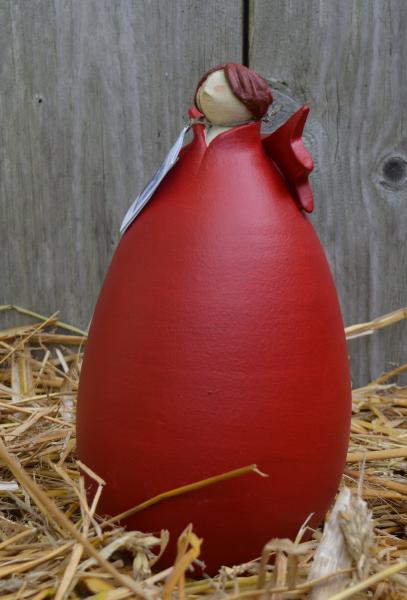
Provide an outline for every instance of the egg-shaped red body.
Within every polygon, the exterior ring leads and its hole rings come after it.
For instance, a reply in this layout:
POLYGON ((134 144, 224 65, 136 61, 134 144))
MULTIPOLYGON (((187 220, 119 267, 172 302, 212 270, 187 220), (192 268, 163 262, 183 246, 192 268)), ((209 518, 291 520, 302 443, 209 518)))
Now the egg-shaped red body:
POLYGON ((239 564, 259 556, 263 545, 273 537, 293 537, 311 512, 313 526, 322 520, 337 490, 346 457, 350 418, 350 387, 346 346, 336 291, 323 250, 308 218, 295 202, 279 172, 264 150, 258 121, 225 131, 207 146, 202 125, 194 125, 194 139, 145 208, 122 237, 104 282, 89 333, 80 381, 77 428, 79 458, 107 482, 97 512, 114 515, 167 490, 253 463, 269 477, 264 478, 252 473, 161 502, 128 519, 130 527, 149 532, 167 528, 175 538, 191 521, 197 534, 204 539, 201 555, 211 573, 223 564, 239 564))

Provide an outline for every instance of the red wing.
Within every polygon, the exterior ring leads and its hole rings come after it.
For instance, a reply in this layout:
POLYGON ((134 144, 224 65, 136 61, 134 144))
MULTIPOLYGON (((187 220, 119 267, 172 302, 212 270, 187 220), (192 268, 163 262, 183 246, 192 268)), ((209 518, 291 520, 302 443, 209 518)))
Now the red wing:
POLYGON ((309 107, 304 105, 281 126, 274 132, 262 138, 263 147, 268 155, 277 166, 284 178, 290 190, 303 209, 308 213, 312 212, 314 206, 312 190, 308 179, 314 165, 312 158, 304 146, 301 138, 306 120, 309 112, 309 107))

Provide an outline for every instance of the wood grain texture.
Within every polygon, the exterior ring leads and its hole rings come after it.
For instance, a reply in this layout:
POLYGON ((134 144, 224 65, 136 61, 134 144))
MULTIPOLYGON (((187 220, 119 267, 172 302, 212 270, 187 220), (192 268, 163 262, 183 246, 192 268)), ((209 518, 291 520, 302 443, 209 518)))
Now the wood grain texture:
MULTIPOLYGON (((311 115, 305 139, 315 159, 315 169, 312 179, 316 200, 316 208, 313 218, 336 280, 346 324, 367 320, 407 305, 407 206, 407 35, 407 3, 403 0, 334 0, 256 0, 251 2, 249 58, 251 66, 270 79, 280 98, 290 98, 295 103, 309 103, 311 115)), ((349 342, 354 384, 361 385, 405 358, 407 328, 405 322, 374 335, 349 342)))
MULTIPOLYGON (((218 62, 241 60, 242 45, 241 2, 137 0, 3 0, 0 4, 0 230, 2 265, 0 273, 0 303, 15 303, 47 315, 61 309, 61 319, 83 327, 88 324, 101 283, 118 237, 119 224, 127 208, 157 167, 181 128, 197 82, 204 71, 218 62)), ((2 314, 1 324, 13 321, 2 314)))
MULTIPOLYGON (((60 308, 62 319, 86 327, 118 236, 118 225, 130 202, 148 180, 179 131, 199 76, 209 67, 226 60, 241 61, 243 28, 241 2, 137 0, 8 0, 0 1, 0 231, 2 266, 0 273, 0 303, 16 303, 48 315, 60 308)), ((306 101, 313 111, 305 137, 317 164, 312 179, 316 197, 315 223, 336 279, 346 324, 368 320, 406 304, 407 160, 406 114, 407 6, 404 0, 306 0, 251 0, 249 15, 249 64, 271 80, 280 111, 275 123, 306 101)), ((361 384, 402 360, 407 326, 400 324, 369 337, 350 341, 354 384, 361 384)), ((0 315, 0 325, 14 321, 4 313, 0 315)))

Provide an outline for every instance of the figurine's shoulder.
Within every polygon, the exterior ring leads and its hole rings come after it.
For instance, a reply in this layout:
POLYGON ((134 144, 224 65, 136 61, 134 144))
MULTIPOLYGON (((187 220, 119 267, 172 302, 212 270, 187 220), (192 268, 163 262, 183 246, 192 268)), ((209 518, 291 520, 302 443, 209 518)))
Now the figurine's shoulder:
POLYGON ((307 212, 312 212, 313 208, 313 195, 309 180, 309 175, 313 168, 314 164, 311 156, 303 144, 302 139, 302 135, 304 127, 309 111, 309 107, 304 105, 282 125, 275 131, 262 137, 262 144, 267 154, 277 166, 284 178, 290 190, 301 207, 307 212))

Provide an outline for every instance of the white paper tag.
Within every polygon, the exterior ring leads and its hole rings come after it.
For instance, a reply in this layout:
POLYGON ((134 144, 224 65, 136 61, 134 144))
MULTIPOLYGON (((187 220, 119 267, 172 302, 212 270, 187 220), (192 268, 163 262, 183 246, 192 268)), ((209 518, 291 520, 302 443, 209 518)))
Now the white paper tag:
POLYGON ((151 198, 165 176, 175 164, 177 162, 178 156, 183 144, 184 138, 192 123, 190 123, 182 129, 176 141, 169 151, 164 160, 144 189, 136 198, 128 210, 123 220, 120 228, 120 232, 122 235, 148 202, 151 198))

